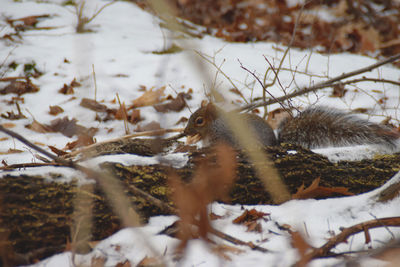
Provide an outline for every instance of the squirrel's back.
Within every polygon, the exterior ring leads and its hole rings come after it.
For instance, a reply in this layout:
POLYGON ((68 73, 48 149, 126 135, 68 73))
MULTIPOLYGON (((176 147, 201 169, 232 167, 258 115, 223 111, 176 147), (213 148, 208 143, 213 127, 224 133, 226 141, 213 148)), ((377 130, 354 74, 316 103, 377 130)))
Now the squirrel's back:
POLYGON ((388 127, 364 120, 352 114, 346 113, 333 108, 321 107, 311 107, 292 118, 287 118, 282 121, 278 128, 278 138, 279 142, 292 143, 301 145, 308 148, 335 147, 362 144, 374 144, 386 146, 391 149, 395 149, 400 135, 396 132, 388 127))
MULTIPOLYGON (((206 143, 210 143, 225 142, 235 147, 239 147, 238 141, 236 139, 235 135, 231 130, 228 124, 220 114, 225 113, 229 117, 229 113, 219 109, 214 105, 210 103, 200 108, 192 114, 184 131, 184 134, 188 136, 194 136, 198 135, 206 143)), ((273 130, 265 120, 253 114, 237 114, 242 127, 245 127, 253 133, 259 144, 263 146, 274 145, 276 144, 276 139, 273 130)))

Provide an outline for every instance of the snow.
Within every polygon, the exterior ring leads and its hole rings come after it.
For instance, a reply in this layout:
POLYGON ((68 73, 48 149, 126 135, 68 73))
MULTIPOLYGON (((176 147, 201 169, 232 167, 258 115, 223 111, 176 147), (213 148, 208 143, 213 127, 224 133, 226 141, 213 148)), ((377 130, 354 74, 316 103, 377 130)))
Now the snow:
MULTIPOLYGON (((93 67, 96 74, 97 88, 96 99, 118 109, 118 104, 110 103, 118 94, 122 102, 128 103, 142 94, 138 89, 142 84, 148 88, 166 86, 166 95, 194 88, 193 99, 188 101, 191 111, 195 110, 206 97, 203 91, 211 86, 222 92, 230 103, 241 99, 228 91, 232 86, 215 67, 201 59, 193 49, 215 62, 242 92, 246 99, 256 98, 262 95, 260 87, 249 73, 240 68, 239 61, 262 78, 269 66, 264 56, 277 68, 286 48, 278 44, 262 42, 252 43, 230 43, 208 36, 201 39, 185 40, 190 45, 183 52, 171 54, 155 54, 151 52, 161 51, 173 43, 182 46, 181 36, 159 27, 160 20, 127 1, 119 1, 105 8, 88 27, 94 32, 75 34, 76 19, 72 6, 62 6, 62 1, 24 1, 1 0, 0 37, 14 31, 3 19, 48 14, 52 17, 40 21, 37 27, 55 27, 48 30, 31 30, 21 33, 22 39, 12 42, 6 39, 0 40, 0 62, 4 62, 0 69, 0 75, 4 77, 21 76, 23 72, 23 64, 35 62, 37 68, 45 74, 31 81, 40 87, 40 92, 22 96, 26 100, 21 106, 22 112, 29 118, 16 121, 13 130, 33 141, 62 149, 66 143, 76 140, 57 133, 37 133, 24 127, 35 119, 43 123, 65 116, 78 119, 79 124, 100 129, 96 137, 98 142, 125 135, 123 121, 98 122, 94 120, 96 113, 79 106, 80 98, 94 98, 93 67), (75 88, 76 99, 57 93, 64 83, 69 84, 75 77, 83 86, 75 88), (49 105, 59 105, 66 111, 56 117, 48 114, 49 105), (5 67, 14 61, 21 65, 13 71, 5 67), (203 63, 204 72, 196 66, 203 63)), ((214 203, 208 208, 224 218, 213 221, 214 227, 239 239, 252 242, 270 250, 272 253, 262 253, 238 246, 242 253, 227 253, 232 260, 225 259, 212 252, 212 247, 199 240, 192 240, 178 265, 183 266, 291 266, 298 258, 297 252, 291 245, 288 233, 279 229, 276 224, 287 224, 300 232, 312 246, 321 246, 330 237, 329 230, 339 234, 341 227, 347 227, 370 219, 399 215, 400 198, 384 204, 375 204, 371 199, 378 190, 363 195, 323 200, 294 200, 281 205, 236 206, 214 203), (263 233, 246 232, 244 226, 232 224, 232 220, 243 212, 243 208, 253 208, 270 214, 269 219, 261 222, 263 233)), ((90 263, 94 257, 104 257, 108 267, 128 259, 134 266, 145 257, 157 257, 169 266, 176 265, 174 250, 178 243, 177 239, 156 234, 176 220, 176 216, 158 216, 142 227, 124 229, 99 243, 90 254, 73 256, 68 252, 56 255, 33 266, 69 266, 90 263)), ((283 88, 276 84, 269 88, 269 92, 277 97, 296 89, 323 81, 328 77, 333 77, 375 63, 376 59, 350 54, 323 55, 310 51, 302 51, 291 48, 278 79, 283 88)), ((329 97, 330 89, 321 90, 309 95, 296 98, 292 104, 305 106, 316 103, 344 109, 367 108, 372 113, 362 116, 377 122, 382 121, 382 115, 392 117, 394 125, 399 119, 400 92, 395 85, 369 82, 354 85, 344 98, 329 97)), ((176 167, 183 166, 188 158, 185 154, 179 153, 155 157, 144 157, 129 155, 117 155, 103 156, 83 162, 86 166, 95 167, 102 162, 108 161, 143 165, 167 162, 176 167)), ((370 146, 331 148, 315 150, 333 161, 371 158, 377 153, 386 152, 370 146)), ((13 154, 0 154, 0 160, 8 163, 41 162, 34 157, 35 152, 15 139, 0 139, 0 152, 5 152, 10 148, 21 149, 23 153, 13 154)), ((190 116, 188 109, 175 113, 158 114, 152 107, 143 107, 140 112, 145 118, 141 125, 156 120, 165 128, 183 127, 174 125, 183 116, 190 116)), ((1 176, 8 174, 62 173, 66 180, 80 177, 78 172, 66 168, 46 167, 3 172, 1 176)), ((389 65, 359 76, 400 80, 399 70, 389 65)), ((358 234, 347 244, 342 244, 336 248, 337 252, 369 248, 364 243, 364 235, 358 234)), ((371 230, 373 248, 393 237, 385 228, 371 230)), ((5 103, 11 99, 12 95, 0 95, 0 114, 17 109, 5 103)), ((88 17, 107 2, 98 0, 90 0, 85 11, 88 17)), ((314 260, 311 266, 331 266, 342 263, 337 259, 314 260)), ((382 262, 368 260, 369 266, 382 266, 382 262)), ((267 80, 273 80, 273 72, 268 72, 267 80)), ((399 238, 399 231, 391 228, 391 232, 399 238)), ((11 122, 0 117, 0 124, 11 122)), ((215 237, 217 244, 226 243, 215 237)), ((131 132, 137 126, 129 125, 131 132)), ((279 108, 276 103, 270 109, 279 108)), ((7 137, 0 132, 0 138, 7 137)), ((400 179, 398 174, 394 179, 400 179)))

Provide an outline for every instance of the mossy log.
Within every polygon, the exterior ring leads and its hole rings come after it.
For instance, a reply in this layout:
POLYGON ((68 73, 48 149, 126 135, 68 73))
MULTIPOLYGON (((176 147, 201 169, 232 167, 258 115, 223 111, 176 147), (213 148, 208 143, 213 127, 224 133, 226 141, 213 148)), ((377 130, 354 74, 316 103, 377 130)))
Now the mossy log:
MULTIPOLYGON (((0 226, 1 250, 9 256, 13 264, 29 263, 34 260, 43 258, 64 250, 71 239, 70 235, 72 223, 73 201, 79 190, 84 191, 86 187, 78 187, 76 183, 59 183, 57 178, 51 177, 20 175, 5 175, 0 181, 0 199, 1 203, 0 226)), ((356 162, 343 161, 336 163, 332 163, 323 156, 297 146, 288 145, 265 148, 267 152, 273 160, 284 182, 291 193, 295 193, 302 184, 309 186, 315 178, 320 178, 320 185, 328 187, 346 187, 349 192, 356 194, 369 191, 382 185, 396 173, 400 170, 400 154, 385 155, 375 159, 356 162)), ((116 163, 105 163, 100 166, 109 170, 124 184, 125 193, 145 220, 154 215, 167 214, 163 210, 143 198, 134 195, 130 187, 131 184, 145 191, 158 199, 170 204, 167 177, 171 170, 170 166, 157 165, 143 166, 126 166, 116 163)), ((255 175, 251 166, 243 156, 238 156, 237 179, 230 193, 230 203, 239 204, 271 204, 271 200, 268 194, 264 191, 262 183, 255 175)), ((88 192, 94 199, 92 208, 93 218, 92 240, 101 240, 118 230, 121 226, 119 220, 112 211, 102 190, 99 186, 95 184, 93 192, 88 192)), ((207 150, 201 150, 190 153, 190 159, 184 167, 179 169, 174 169, 184 181, 189 181, 195 172, 197 158, 207 156, 207 150)))

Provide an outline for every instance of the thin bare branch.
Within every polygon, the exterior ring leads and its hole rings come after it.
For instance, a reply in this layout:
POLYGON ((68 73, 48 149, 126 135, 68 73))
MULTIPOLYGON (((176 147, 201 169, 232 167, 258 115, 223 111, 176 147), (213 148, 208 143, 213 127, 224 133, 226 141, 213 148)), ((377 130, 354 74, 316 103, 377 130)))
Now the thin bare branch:
POLYGON ((332 237, 322 246, 318 248, 313 249, 310 253, 305 256, 310 260, 317 258, 326 257, 331 252, 329 251, 339 244, 345 242, 351 236, 358 233, 362 232, 366 232, 370 229, 381 227, 386 227, 390 226, 395 227, 400 227, 400 217, 390 217, 388 218, 384 218, 376 219, 354 225, 350 227, 344 228, 342 230, 339 234, 332 237))
POLYGON ((400 53, 390 57, 384 60, 379 61, 373 64, 363 68, 337 76, 326 81, 315 85, 310 87, 306 87, 289 94, 279 97, 267 100, 267 101, 256 102, 245 106, 240 109, 242 110, 252 110, 258 107, 266 105, 270 105, 275 103, 279 103, 292 98, 298 96, 311 92, 324 88, 334 85, 337 82, 347 78, 371 71, 377 68, 386 64, 396 62, 400 57, 400 53))

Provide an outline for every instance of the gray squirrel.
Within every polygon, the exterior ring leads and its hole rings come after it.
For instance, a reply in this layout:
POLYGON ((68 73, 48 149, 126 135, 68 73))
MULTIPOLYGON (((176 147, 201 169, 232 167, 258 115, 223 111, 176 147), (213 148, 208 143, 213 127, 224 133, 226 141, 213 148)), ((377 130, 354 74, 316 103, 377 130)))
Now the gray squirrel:
MULTIPOLYGON (((245 121, 255 135, 260 145, 267 146, 283 143, 297 144, 310 149, 328 147, 336 147, 353 145, 370 144, 381 145, 393 150, 397 147, 397 143, 400 137, 400 133, 386 126, 367 121, 352 114, 346 113, 337 109, 317 106, 318 107, 310 107, 301 112, 296 117, 288 117, 282 120, 278 127, 276 137, 273 130, 265 120, 254 114, 240 114, 239 117, 245 121)), ((213 104, 210 103, 203 106, 193 113, 190 118, 184 131, 185 136, 198 136, 201 140, 211 143, 222 141, 238 148, 237 142, 226 122, 222 119, 220 115, 222 111, 213 104)))

